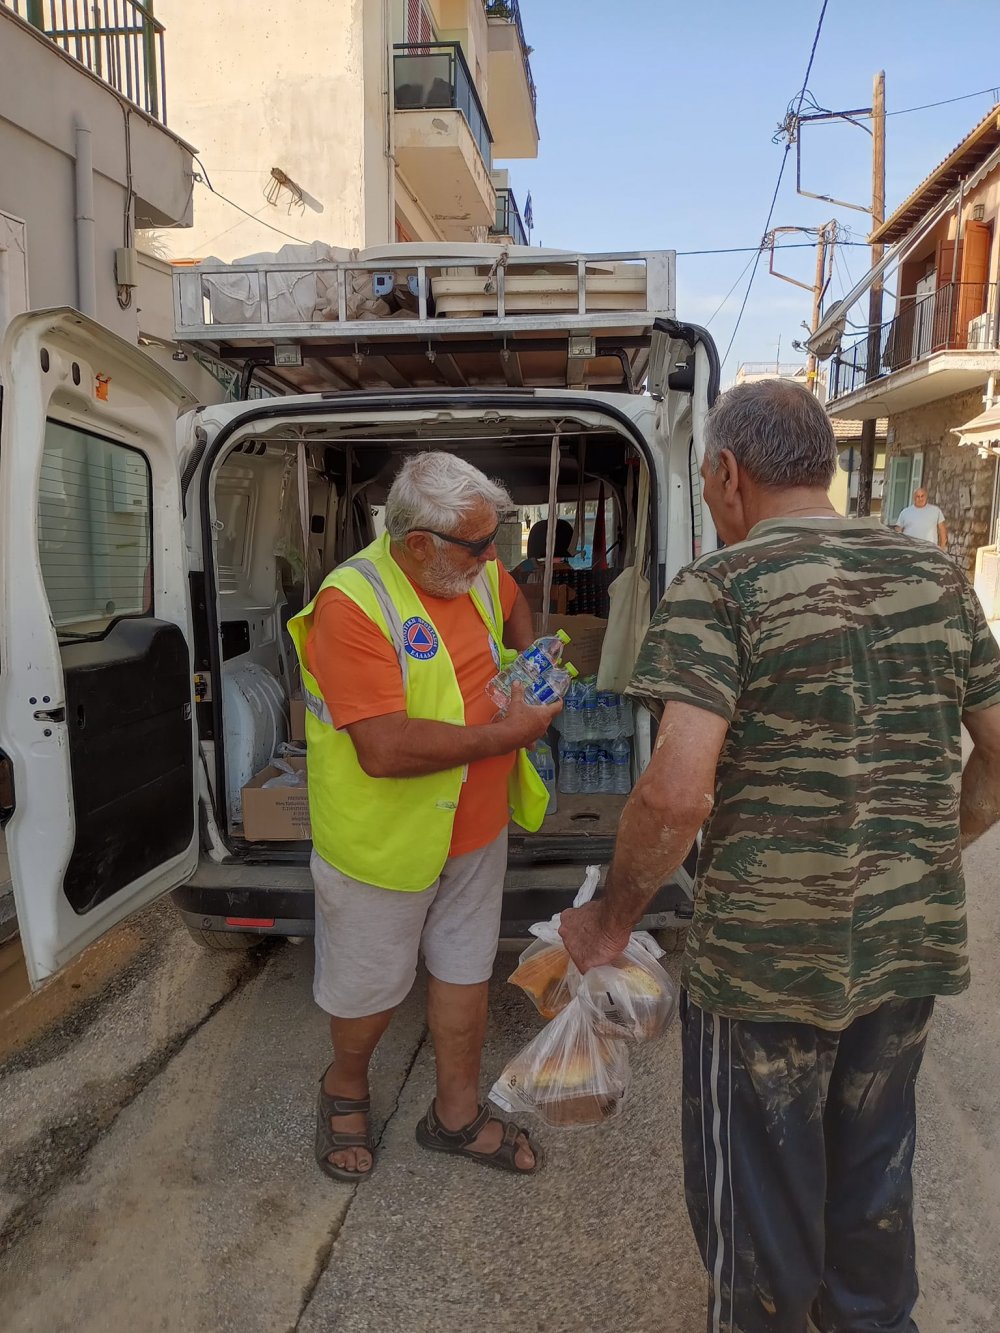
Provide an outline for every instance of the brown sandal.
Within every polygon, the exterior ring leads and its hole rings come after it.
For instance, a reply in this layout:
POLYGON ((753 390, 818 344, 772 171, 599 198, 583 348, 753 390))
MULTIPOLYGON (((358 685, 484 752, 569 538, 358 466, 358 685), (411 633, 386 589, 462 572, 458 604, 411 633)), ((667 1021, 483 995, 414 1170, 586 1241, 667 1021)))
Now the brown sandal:
POLYGON ((476 1118, 468 1125, 456 1131, 448 1131, 438 1122, 433 1101, 425 1117, 416 1125, 416 1141, 429 1150, 457 1155, 518 1175, 531 1175, 537 1172, 542 1162, 540 1150, 531 1141, 527 1130, 511 1122, 504 1122, 494 1115, 487 1104, 482 1105, 476 1118), (500 1145, 491 1153, 472 1150, 470 1146, 492 1119, 504 1124, 504 1136, 500 1145), (516 1162, 517 1139, 522 1133, 535 1159, 531 1168, 521 1168, 516 1162))
POLYGON ((328 1071, 324 1071, 320 1084, 318 1104, 315 1149, 316 1161, 322 1171, 329 1177, 350 1182, 356 1182, 369 1176, 374 1168, 374 1144, 370 1131, 360 1132, 337 1131, 332 1128, 331 1117, 358 1113, 367 1115, 370 1111, 370 1097, 355 1099, 339 1097, 325 1092, 323 1085, 328 1071), (333 1152, 354 1147, 364 1147, 372 1158, 372 1164, 366 1171, 356 1170, 338 1166, 328 1159, 333 1152))

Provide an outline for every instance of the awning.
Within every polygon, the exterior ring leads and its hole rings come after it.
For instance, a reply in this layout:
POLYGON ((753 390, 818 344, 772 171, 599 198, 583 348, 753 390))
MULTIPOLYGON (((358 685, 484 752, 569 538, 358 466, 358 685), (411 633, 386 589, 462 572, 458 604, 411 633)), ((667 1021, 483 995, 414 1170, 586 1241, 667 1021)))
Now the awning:
POLYGON ((959 445, 968 445, 976 447, 984 453, 1000 453, 1000 402, 959 427, 952 429, 950 433, 957 435, 959 445))

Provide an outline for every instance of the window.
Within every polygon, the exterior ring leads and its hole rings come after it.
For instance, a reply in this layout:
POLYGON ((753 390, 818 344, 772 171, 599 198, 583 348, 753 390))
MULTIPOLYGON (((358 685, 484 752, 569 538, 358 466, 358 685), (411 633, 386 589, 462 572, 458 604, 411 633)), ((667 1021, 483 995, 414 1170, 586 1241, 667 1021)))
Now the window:
POLYGON ((882 513, 883 521, 890 526, 895 524, 901 511, 912 502, 913 492, 921 485, 923 466, 923 453, 914 453, 896 456, 890 459, 888 465, 888 474, 883 493, 882 513))
POLYGON ((40 562, 51 614, 62 642, 82 637, 101 637, 117 619, 151 613, 151 476, 148 462, 142 453, 74 428, 50 422, 47 426, 40 478, 38 522, 40 562))

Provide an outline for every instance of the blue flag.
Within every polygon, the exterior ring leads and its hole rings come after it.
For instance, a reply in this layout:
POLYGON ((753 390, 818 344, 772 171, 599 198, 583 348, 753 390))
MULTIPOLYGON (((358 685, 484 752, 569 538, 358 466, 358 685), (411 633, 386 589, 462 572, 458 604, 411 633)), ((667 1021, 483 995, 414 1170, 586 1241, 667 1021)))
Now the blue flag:
POLYGON ((533 227, 533 216, 531 195, 530 191, 526 197, 524 215, 524 221, 526 226, 530 231, 533 227))

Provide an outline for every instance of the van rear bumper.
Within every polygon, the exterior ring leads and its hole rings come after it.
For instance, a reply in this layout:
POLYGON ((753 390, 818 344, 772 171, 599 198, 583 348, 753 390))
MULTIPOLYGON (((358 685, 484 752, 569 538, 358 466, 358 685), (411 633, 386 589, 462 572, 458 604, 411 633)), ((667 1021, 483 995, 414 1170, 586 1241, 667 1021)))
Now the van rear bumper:
MULTIPOLYGON (((252 931, 267 935, 306 935, 314 933, 314 892, 308 867, 202 863, 192 880, 172 892, 172 900, 189 926, 202 929, 252 931), (247 921, 267 921, 269 925, 248 926, 247 921)), ((549 918, 571 905, 583 875, 584 867, 576 862, 525 867, 509 867, 505 883, 500 935, 506 938, 527 937, 530 925, 549 918)), ((686 925, 691 916, 690 882, 681 870, 676 881, 662 887, 640 925, 647 930, 686 925)))

